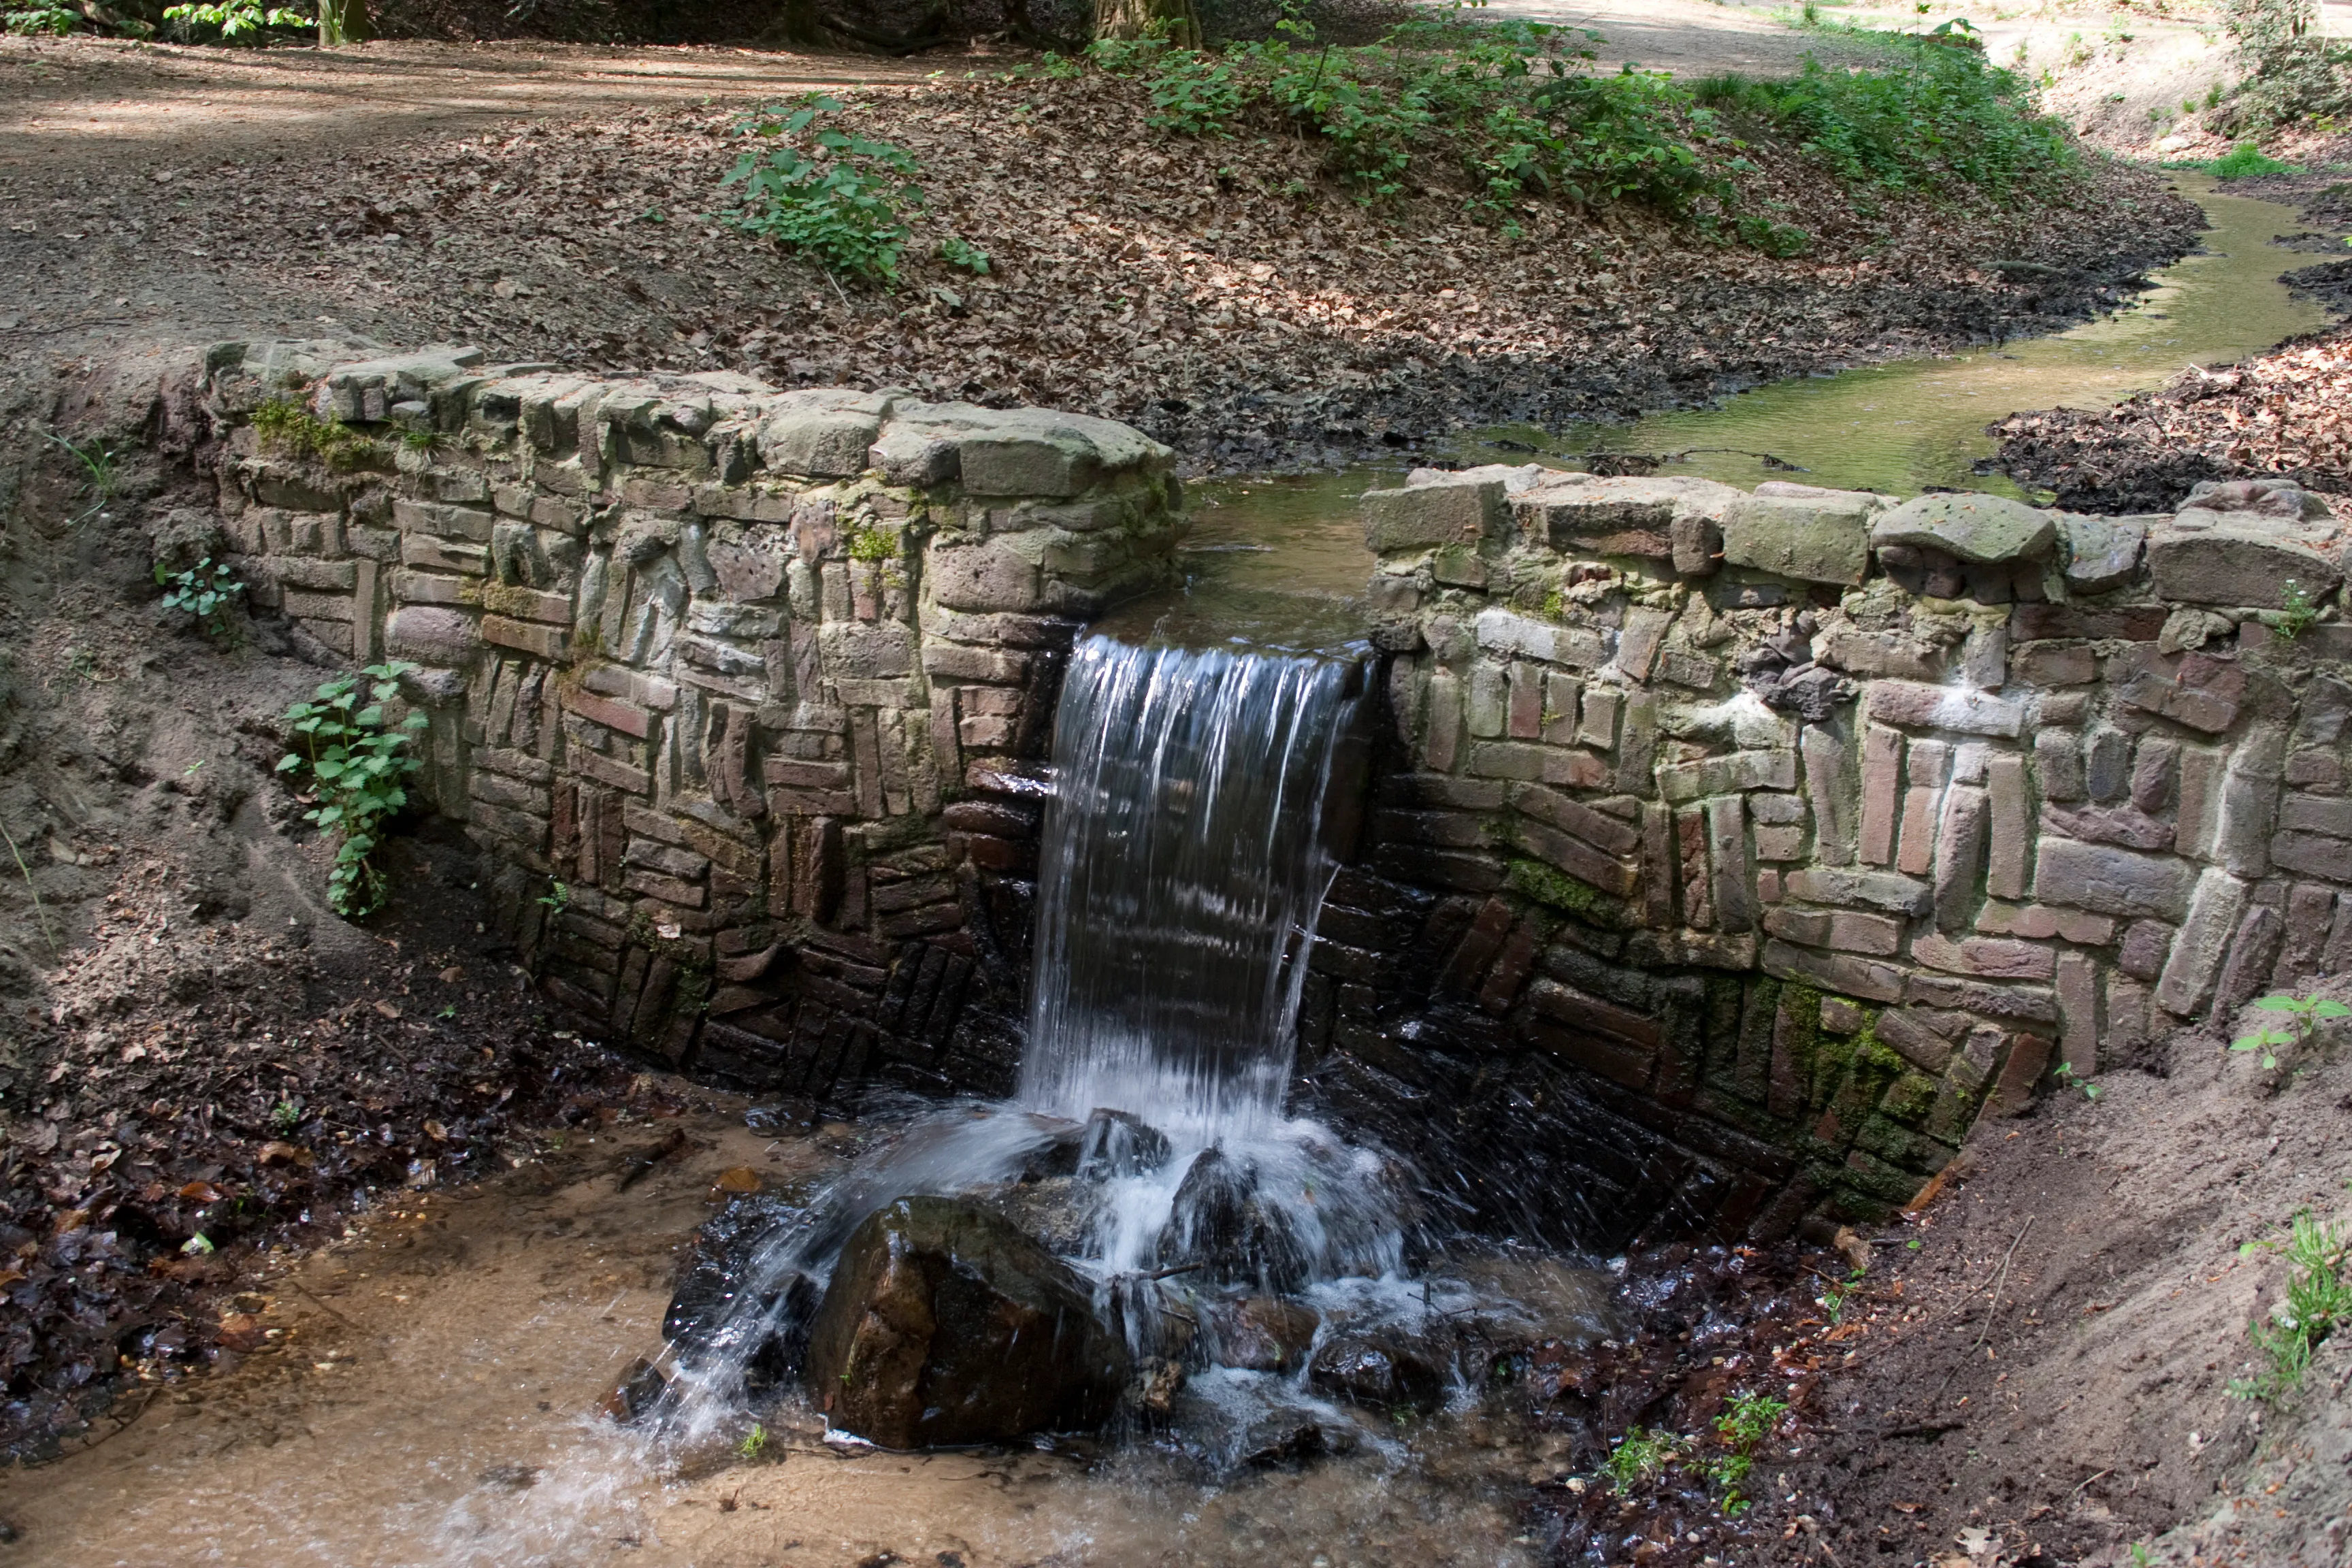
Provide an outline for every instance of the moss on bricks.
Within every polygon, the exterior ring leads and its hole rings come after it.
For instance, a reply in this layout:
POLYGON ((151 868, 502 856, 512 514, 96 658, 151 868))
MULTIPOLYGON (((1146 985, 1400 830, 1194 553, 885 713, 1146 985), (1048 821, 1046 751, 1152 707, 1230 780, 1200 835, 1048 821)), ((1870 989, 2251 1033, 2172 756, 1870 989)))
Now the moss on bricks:
POLYGON ((1626 923, 1623 909, 1617 901, 1587 884, 1539 861, 1516 857, 1508 864, 1507 881, 1513 891, 1592 925, 1612 931, 1622 929, 1626 923))

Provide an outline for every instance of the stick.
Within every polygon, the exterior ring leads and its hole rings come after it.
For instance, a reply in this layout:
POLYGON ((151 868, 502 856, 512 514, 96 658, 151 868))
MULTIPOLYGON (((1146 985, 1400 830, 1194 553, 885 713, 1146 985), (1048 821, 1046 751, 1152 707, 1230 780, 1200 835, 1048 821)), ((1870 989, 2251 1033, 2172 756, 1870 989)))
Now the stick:
MULTIPOLYGON (((1961 1364, 1966 1364, 1984 1344, 1988 1339, 2014 1254, 2038 1216, 2030 1215, 2005 1255, 1995 1281, 1991 1303, 1989 1308, 1984 1327, 1961 1364)), ((1961 1367, 1958 1363, 1948 1373, 1928 1403, 1930 1409, 1948 1387, 1961 1367)))
POLYGON ((31 896, 37 915, 46 941, 51 949, 53 959, 61 956, 27 865, 12 835, 8 834, 4 826, 0 826, 0 839, 5 839, 31 896))

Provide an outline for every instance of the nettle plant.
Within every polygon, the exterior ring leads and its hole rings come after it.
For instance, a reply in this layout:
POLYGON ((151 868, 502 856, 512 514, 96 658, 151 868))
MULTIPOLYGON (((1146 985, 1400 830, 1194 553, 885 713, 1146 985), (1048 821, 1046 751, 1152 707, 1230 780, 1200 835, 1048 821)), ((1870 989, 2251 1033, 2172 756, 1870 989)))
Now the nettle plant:
POLYGON ((2249 1325, 2249 1335, 2263 1363, 2253 1376, 2233 1380, 2230 1391, 2240 1397, 2278 1403, 2301 1387, 2318 1345, 2352 1322, 2352 1227, 2320 1221, 2306 1211, 2294 1215, 2286 1242, 2255 1241, 2240 1247, 2242 1257, 2263 1251, 2284 1251, 2290 1271, 2284 1293, 2267 1318, 2249 1325))
POLYGON ((153 564, 154 582, 165 590, 162 602, 165 609, 189 613, 207 637, 221 640, 232 639, 236 629, 232 615, 236 600, 245 593, 247 586, 225 563, 206 555, 192 567, 173 574, 162 561, 153 564))
MULTIPOLYGON (((903 215, 925 205, 917 160, 902 147, 820 123, 845 108, 826 94, 808 94, 788 108, 772 108, 739 125, 738 133, 774 143, 742 153, 720 183, 741 187, 741 203, 726 216, 735 226, 804 253, 830 270, 868 282, 895 283, 910 231, 903 215)), ((986 252, 950 236, 936 248, 940 259, 978 274, 990 270, 986 252)))
POLYGON ((381 908, 388 893, 386 880, 370 858, 380 844, 384 825, 409 804, 405 783, 422 765, 406 749, 411 737, 427 724, 424 714, 412 712, 395 725, 388 720, 385 707, 398 696, 398 678, 417 667, 393 661, 320 685, 314 700, 296 703, 283 715, 301 749, 286 754, 278 764, 279 773, 307 774, 313 805, 304 819, 341 837, 328 888, 329 903, 340 915, 357 920, 381 908))
POLYGON ((2352 1005, 2315 995, 2299 998, 2284 993, 2260 997, 2253 1005, 2258 1010, 2288 1016, 2285 1026, 2267 1026, 2234 1040, 2230 1048, 2235 1052, 2261 1051, 2263 1069, 2276 1068, 2282 1050, 2304 1046, 2315 1037, 2321 1020, 2352 1016, 2352 1005))

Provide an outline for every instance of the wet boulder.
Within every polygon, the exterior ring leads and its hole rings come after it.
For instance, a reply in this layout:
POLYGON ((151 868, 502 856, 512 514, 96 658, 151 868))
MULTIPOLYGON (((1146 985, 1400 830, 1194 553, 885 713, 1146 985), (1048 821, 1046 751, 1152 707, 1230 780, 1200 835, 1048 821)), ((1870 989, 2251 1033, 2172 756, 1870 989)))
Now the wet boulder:
POLYGON ((1096 1316, 1090 1285, 1081 1275, 1000 1215, 973 1202, 915 1195, 899 1199, 871 1215, 849 1237, 810 1331, 808 1384, 835 1425, 887 1447, 908 1448, 1011 1439, 1031 1431, 1089 1429, 1109 1415, 1132 1373, 1126 1344, 1096 1316))
POLYGON ((1294 1371, 1307 1356, 1320 1323, 1320 1316, 1313 1308, 1296 1302, 1264 1296, 1215 1303, 1203 1315, 1213 1359, 1219 1365, 1243 1370, 1271 1373, 1294 1371))
POLYGON ((1147 1173, 1166 1164, 1173 1151, 1165 1134, 1128 1112, 1097 1107, 1084 1123, 1062 1123, 1055 1127, 1050 1139, 1024 1163, 1023 1180, 1034 1181, 1061 1176, 1076 1176, 1091 1183, 1147 1173))
POLYGON ((756 1267, 765 1241, 805 1213, 801 1205, 781 1194, 757 1194, 738 1197, 698 1232, 664 1318, 663 1332, 688 1365, 716 1356, 739 1360, 748 1386, 758 1389, 778 1384, 798 1373, 805 1353, 808 1326, 821 1298, 818 1285, 795 1268, 762 1279, 756 1267))
POLYGON ((1158 1263, 1162 1269, 1198 1269, 1213 1283, 1251 1285, 1270 1295, 1292 1294, 1306 1285, 1309 1260, 1286 1216, 1262 1196, 1256 1163, 1231 1157, 1213 1147, 1197 1155, 1179 1188, 1157 1245, 1158 1263))
POLYGON ((1450 1345, 1395 1326, 1335 1333, 1315 1351, 1308 1373, 1312 1385, 1336 1397, 1384 1409, 1433 1409, 1444 1403, 1452 1383, 1450 1345))

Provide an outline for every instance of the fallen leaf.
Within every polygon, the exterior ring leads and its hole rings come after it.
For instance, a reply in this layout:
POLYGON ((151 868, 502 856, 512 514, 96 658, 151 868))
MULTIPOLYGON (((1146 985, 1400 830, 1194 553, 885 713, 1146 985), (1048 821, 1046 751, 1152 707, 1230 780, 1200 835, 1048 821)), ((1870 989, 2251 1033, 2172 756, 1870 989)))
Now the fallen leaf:
POLYGON ((436 1142, 446 1142, 448 1135, 446 1126, 436 1120, 426 1120, 423 1124, 423 1131, 436 1142))
POLYGON ((453 965, 439 972, 438 978, 442 983, 452 984, 459 983, 465 976, 465 972, 462 966, 453 965))
POLYGON ((199 1180, 187 1183, 178 1190, 178 1196, 184 1200, 202 1204, 208 1204, 218 1201, 224 1194, 210 1183, 199 1180))
POLYGON ((251 1352, 266 1342, 266 1332, 257 1319, 249 1314, 232 1313, 224 1316, 220 1321, 218 1342, 225 1348, 240 1352, 251 1352))
POLYGON ((758 1173, 747 1166, 736 1166, 723 1171, 713 1183, 714 1190, 732 1194, 750 1194, 761 1191, 764 1183, 758 1173))
POLYGON ((313 1163, 312 1157, 308 1151, 285 1142, 270 1141, 263 1143, 257 1152, 258 1162, 264 1165, 292 1164, 309 1165, 313 1163))
POLYGON ((397 1020, 403 1016, 402 1010, 395 1005, 386 1000, 379 998, 374 1000, 373 1006, 376 1011, 387 1019, 397 1020))

